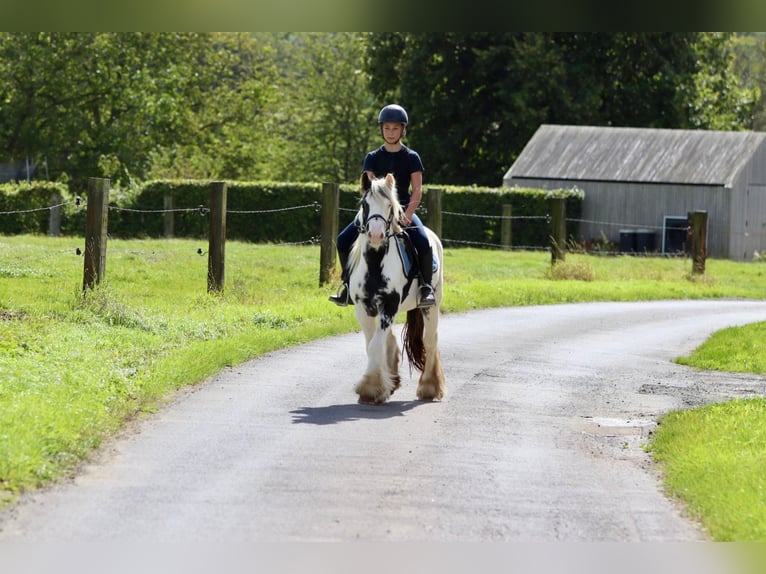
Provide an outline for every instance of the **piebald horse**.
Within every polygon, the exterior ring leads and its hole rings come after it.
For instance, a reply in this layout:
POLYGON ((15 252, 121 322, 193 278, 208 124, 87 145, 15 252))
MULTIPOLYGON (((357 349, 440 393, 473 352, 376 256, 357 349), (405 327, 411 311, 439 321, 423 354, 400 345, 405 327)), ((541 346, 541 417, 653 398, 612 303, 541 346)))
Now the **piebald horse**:
POLYGON ((371 181, 365 173, 361 179, 362 196, 356 220, 360 233, 352 248, 349 262, 350 266, 349 294, 355 308, 355 313, 365 337, 368 361, 367 369, 355 389, 361 403, 384 403, 400 385, 399 366, 401 359, 401 351, 392 330, 397 314, 406 311, 406 322, 402 330, 403 347, 412 367, 421 372, 416 397, 426 401, 442 399, 446 390, 438 346, 439 307, 443 296, 443 246, 433 230, 426 229, 433 251, 435 268, 432 280, 436 301, 436 306, 423 309, 417 308, 419 280, 408 273, 397 243, 399 235, 403 233, 400 222, 403 211, 398 199, 395 180, 392 174, 371 181))

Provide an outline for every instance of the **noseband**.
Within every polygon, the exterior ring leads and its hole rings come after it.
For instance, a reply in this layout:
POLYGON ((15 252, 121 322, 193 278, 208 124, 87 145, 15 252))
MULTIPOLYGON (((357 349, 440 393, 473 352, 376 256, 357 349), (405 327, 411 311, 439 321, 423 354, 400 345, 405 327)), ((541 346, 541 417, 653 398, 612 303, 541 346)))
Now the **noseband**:
POLYGON ((359 223, 357 218, 357 228, 360 234, 366 234, 369 228, 369 223, 375 219, 381 219, 385 224, 386 239, 390 238, 393 234, 391 230, 394 215, 392 206, 387 220, 382 214, 376 213, 366 217, 363 222, 359 223))

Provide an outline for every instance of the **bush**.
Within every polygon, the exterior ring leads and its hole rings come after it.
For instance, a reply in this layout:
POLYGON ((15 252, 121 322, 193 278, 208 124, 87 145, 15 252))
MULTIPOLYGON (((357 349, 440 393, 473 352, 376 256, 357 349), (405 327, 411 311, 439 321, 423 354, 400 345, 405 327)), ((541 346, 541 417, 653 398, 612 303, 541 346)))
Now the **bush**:
MULTIPOLYGON (((425 197, 436 189, 442 189, 442 235, 446 240, 492 246, 501 244, 503 205, 510 204, 512 211, 512 245, 518 247, 548 247, 550 232, 550 200, 555 197, 566 197, 568 219, 578 219, 582 211, 583 192, 579 190, 549 190, 518 188, 490 188, 447 186, 427 186, 419 214, 423 220, 427 220, 425 197)), ((253 242, 305 242, 319 236, 322 187, 321 183, 249 182, 227 182, 226 236, 231 239, 253 242)), ((110 199, 108 229, 110 237, 162 237, 165 232, 166 196, 172 199, 173 235, 177 237, 207 238, 209 230, 209 212, 210 182, 197 180, 158 180, 148 182, 129 193, 113 193, 110 199)), ((0 186, 0 211, 13 211, 11 216, 0 219, 0 231, 9 234, 47 233, 50 199, 54 191, 60 193, 66 202, 74 199, 64 184, 31 183, 0 186), (35 208, 42 210, 26 213, 18 212, 35 208)), ((340 230, 351 221, 360 203, 359 184, 340 184, 340 230)), ((72 205, 66 206, 62 222, 62 233, 80 235, 84 233, 86 209, 72 205)), ((568 237, 576 234, 577 222, 568 221, 568 237)))
POLYGON ((66 220, 80 208, 71 204, 75 198, 69 191, 65 184, 33 181, 31 182, 15 182, 0 184, 0 232, 7 235, 26 234, 45 234, 49 233, 50 211, 52 200, 56 194, 61 198, 61 202, 66 204, 62 216, 62 232, 66 220))
MULTIPOLYGON (((581 217, 584 193, 578 189, 564 190, 564 189, 552 190, 521 188, 461 188, 448 186, 443 188, 442 205, 442 234, 443 238, 495 245, 501 245, 501 237, 503 205, 510 204, 512 212, 512 245, 518 247, 549 247, 551 229, 549 219, 551 198, 565 198, 567 219, 581 217), (491 217, 470 217, 474 214, 491 217)), ((576 235, 578 226, 577 222, 567 222, 567 237, 576 235)))
MULTIPOLYGON (((253 242, 295 242, 304 241, 319 234, 319 211, 321 204, 321 183, 241 182, 227 182, 227 201, 226 232, 227 238, 253 242)), ((110 232, 122 237, 135 237, 139 236, 160 237, 164 234, 164 216, 161 210, 165 209, 165 196, 171 197, 174 211, 174 236, 207 238, 209 226, 209 214, 207 210, 209 204, 210 182, 185 180, 181 181, 149 181, 125 208, 141 211, 118 211, 119 217, 115 222, 110 211, 110 232)))

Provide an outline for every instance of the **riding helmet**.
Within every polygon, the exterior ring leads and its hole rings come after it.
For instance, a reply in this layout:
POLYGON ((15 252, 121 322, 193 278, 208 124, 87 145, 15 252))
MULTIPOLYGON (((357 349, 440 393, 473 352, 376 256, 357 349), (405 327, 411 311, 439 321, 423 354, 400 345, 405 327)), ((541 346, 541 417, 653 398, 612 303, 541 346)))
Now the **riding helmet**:
POLYGON ((406 110, 402 107, 396 104, 389 104, 382 108, 378 117, 378 125, 386 122, 399 123, 406 125, 408 124, 408 116, 406 110))

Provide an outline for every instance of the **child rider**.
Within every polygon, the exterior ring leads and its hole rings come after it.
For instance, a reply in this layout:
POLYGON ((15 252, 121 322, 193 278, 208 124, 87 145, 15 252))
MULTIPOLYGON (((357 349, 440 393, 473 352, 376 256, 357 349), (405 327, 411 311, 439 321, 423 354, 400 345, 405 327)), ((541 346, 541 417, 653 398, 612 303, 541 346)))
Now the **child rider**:
MULTIPOLYGON (((400 203, 405 208, 401 222, 417 251, 421 277, 418 308, 426 308, 435 305, 435 297, 432 285, 432 250, 423 224, 415 212, 422 198, 422 180, 424 168, 419 154, 402 143, 408 123, 408 115, 404 108, 393 103, 382 108, 377 119, 385 144, 368 153, 364 159, 363 170, 372 179, 384 176, 389 173, 394 173, 400 203)), ((337 237, 337 247, 342 270, 343 283, 337 294, 328 299, 340 306, 344 306, 351 302, 348 293, 348 284, 350 272, 347 267, 350 250, 358 235, 356 221, 352 221, 337 237)))

